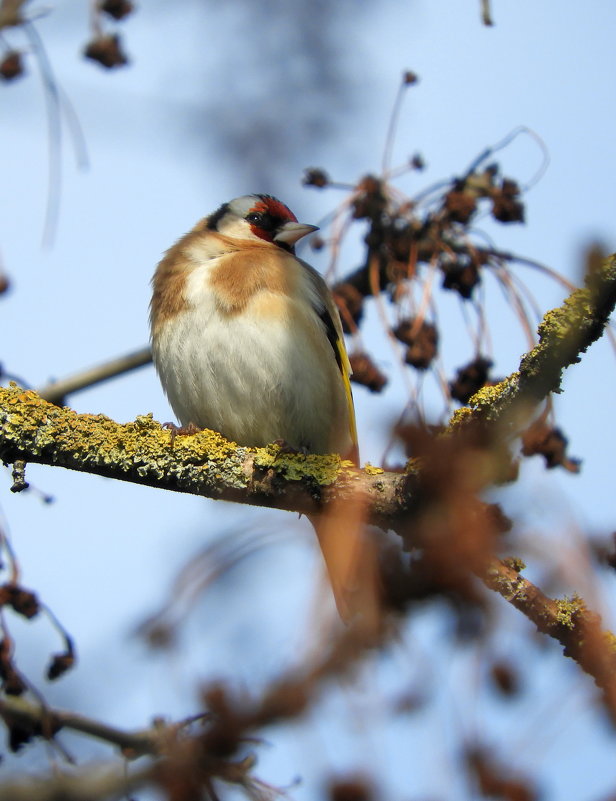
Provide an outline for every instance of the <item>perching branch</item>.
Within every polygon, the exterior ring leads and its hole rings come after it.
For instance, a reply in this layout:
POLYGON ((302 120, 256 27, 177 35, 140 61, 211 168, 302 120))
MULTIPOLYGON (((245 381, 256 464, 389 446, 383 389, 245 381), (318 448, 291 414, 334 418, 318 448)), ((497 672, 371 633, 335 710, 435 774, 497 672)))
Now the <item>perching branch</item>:
POLYGON ((120 424, 102 415, 79 414, 68 408, 59 408, 41 399, 35 392, 23 390, 14 385, 8 388, 0 388, 0 459, 7 464, 18 460, 46 464, 151 486, 241 503, 307 513, 317 511, 321 505, 365 493, 371 510, 371 519, 378 523, 392 519, 405 508, 404 493, 405 475, 386 474, 381 469, 368 466, 359 472, 335 455, 324 456, 287 454, 275 445, 258 449, 239 447, 212 431, 205 430, 191 436, 175 436, 149 416, 140 416, 132 423, 120 424))

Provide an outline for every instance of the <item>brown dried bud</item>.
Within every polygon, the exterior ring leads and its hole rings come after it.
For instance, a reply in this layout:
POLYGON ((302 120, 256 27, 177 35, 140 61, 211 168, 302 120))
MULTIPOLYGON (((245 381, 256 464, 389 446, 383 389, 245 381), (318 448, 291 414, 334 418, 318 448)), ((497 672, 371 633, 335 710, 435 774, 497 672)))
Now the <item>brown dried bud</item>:
MULTIPOLYGON (((399 277, 404 278, 411 278, 415 271, 408 273, 417 265, 409 265, 409 260, 411 252, 411 247, 414 241, 417 241, 419 230, 412 220, 411 223, 403 225, 390 225, 385 227, 386 242, 393 259, 403 265, 403 274, 399 277)), ((399 272, 399 268, 395 268, 395 272, 399 272)), ((388 276, 392 281, 394 276, 388 276)))
POLYGON ((520 690, 520 679, 518 671, 510 663, 503 661, 496 661, 491 667, 490 672, 490 676, 496 690, 505 697, 512 698, 519 694, 520 690))
POLYGON ((359 183, 357 187, 357 194, 352 203, 353 211, 352 218, 359 219, 367 218, 373 220, 379 220, 387 205, 387 201, 383 191, 383 186, 381 180, 371 175, 366 175, 359 183))
POLYGON ((503 223, 516 222, 524 222, 524 206, 518 199, 520 192, 518 184, 514 180, 503 178, 501 186, 492 193, 492 213, 493 217, 503 223))
POLYGON ((376 366, 370 357, 365 352, 351 354, 349 358, 353 372, 353 374, 351 378, 352 382, 365 386, 373 393, 381 392, 384 387, 387 383, 387 378, 376 366))
POLYGON ((32 592, 24 589, 12 583, 8 583, 0 586, 0 606, 8 605, 17 613, 28 619, 35 617, 41 609, 36 595, 32 592))
POLYGON ((580 473, 581 463, 579 459, 568 457, 566 452, 568 444, 568 440, 559 428, 547 425, 544 420, 540 419, 529 427, 522 435, 522 452, 523 456, 542 455, 546 463, 546 467, 550 469, 559 466, 572 473, 580 473))
POLYGON ((418 75, 412 71, 408 70, 403 73, 402 81, 404 85, 412 85, 418 83, 419 79, 418 75))
POLYGON ((128 64, 128 58, 122 50, 120 36, 115 35, 104 35, 97 37, 87 44, 84 50, 85 57, 98 62, 104 67, 108 69, 128 64))
POLYGON ((350 778, 337 780, 331 784, 329 791, 329 798, 333 801, 371 801, 375 795, 372 787, 366 779, 362 777, 348 777, 350 778))
POLYGON ((22 55, 19 51, 8 51, 4 56, 0 62, 0 78, 6 81, 10 81, 24 74, 22 55))
POLYGON ((477 200, 476 195, 459 188, 453 188, 445 195, 444 202, 444 208, 447 213, 448 218, 452 221, 467 224, 470 220, 477 208, 477 200))
POLYGON ((302 184, 308 186, 314 186, 320 188, 327 186, 330 182, 329 177, 325 171, 319 168, 308 168, 304 171, 304 175, 302 180, 302 184))
POLYGON ((424 170, 426 165, 423 156, 420 154, 414 154, 411 158, 409 163, 412 168, 420 171, 424 170))
POLYGON ((357 288, 351 284, 347 283, 342 283, 337 285, 333 289, 332 294, 340 312, 343 329, 345 333, 353 333, 359 324, 363 316, 364 298, 357 288))
POLYGON ((10 290, 11 286, 10 280, 6 274, 0 272, 0 296, 10 290))
POLYGON ((475 393, 484 386, 488 378, 489 369, 492 367, 492 361, 480 356, 473 361, 457 370, 456 379, 449 384, 451 395, 453 399, 458 400, 461 404, 466 404, 475 393))
POLYGON ((479 284, 481 280, 477 264, 469 260, 464 260, 452 261, 448 260, 441 260, 440 267, 443 274, 443 278, 442 287, 459 293, 465 299, 471 299, 475 286, 479 284))
POLYGON ((134 9, 133 3, 128 0, 102 0, 99 4, 100 10, 115 19, 120 20, 132 13, 134 9))
POLYGON ((58 678, 74 666, 75 662, 75 655, 70 651, 53 655, 51 662, 47 670, 47 678, 50 680, 54 680, 58 678))
POLYGON ((416 328, 414 319, 409 318, 402 321, 393 332, 397 339, 409 346, 405 356, 405 362, 419 370, 426 370, 431 364, 438 352, 438 332, 435 326, 431 323, 424 321, 416 328))

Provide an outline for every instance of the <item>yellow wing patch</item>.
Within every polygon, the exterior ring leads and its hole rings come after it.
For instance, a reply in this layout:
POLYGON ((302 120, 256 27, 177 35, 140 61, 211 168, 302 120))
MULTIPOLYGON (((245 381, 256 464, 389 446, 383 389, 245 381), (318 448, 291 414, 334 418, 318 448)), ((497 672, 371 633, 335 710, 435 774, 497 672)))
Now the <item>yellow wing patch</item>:
POLYGON ((348 412, 349 422, 349 429, 353 445, 353 450, 351 458, 357 465, 359 461, 357 429, 350 378, 352 371, 344 341, 339 335, 336 340, 336 345, 341 367, 341 373, 343 381, 348 412))

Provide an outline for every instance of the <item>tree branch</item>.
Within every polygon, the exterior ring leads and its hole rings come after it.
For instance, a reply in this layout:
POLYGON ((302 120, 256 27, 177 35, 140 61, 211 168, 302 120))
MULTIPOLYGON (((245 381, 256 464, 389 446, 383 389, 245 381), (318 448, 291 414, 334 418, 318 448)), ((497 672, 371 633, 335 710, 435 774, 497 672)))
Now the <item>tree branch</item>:
POLYGON ((314 512, 335 501, 365 495, 371 508, 371 520, 377 523, 392 519, 405 508, 404 495, 405 475, 386 473, 380 469, 368 466, 361 472, 335 455, 322 456, 286 454, 275 445, 257 449, 238 446, 214 432, 205 430, 191 436, 174 436, 149 416, 140 416, 132 423, 120 424, 102 415, 79 414, 68 408, 59 408, 41 399, 35 392, 22 390, 15 385, 0 389, 0 457, 6 464, 19 460, 57 466, 126 481, 218 499, 305 513, 314 512))
POLYGON ((150 364, 152 360, 150 347, 145 347, 139 350, 111 360, 99 365, 84 370, 66 378, 50 382, 37 390, 38 394, 44 399, 57 404, 63 404, 67 396, 73 393, 95 385, 145 365, 150 364))
POLYGON ((609 631, 601 628, 601 617, 586 607, 584 601, 578 596, 568 599, 554 599, 547 596, 535 585, 519 574, 524 565, 514 560, 493 560, 485 574, 481 577, 487 587, 497 592, 535 624, 538 630, 557 640, 563 646, 565 655, 575 660, 585 672, 591 676, 602 691, 605 705, 612 719, 616 724, 616 637, 609 631))
POLYGON ((616 253, 604 261, 600 268, 586 277, 586 286, 571 293, 561 306, 546 313, 538 329, 539 341, 535 347, 522 357, 518 371, 512 374, 495 386, 481 388, 470 400, 468 406, 458 410, 451 420, 450 429, 455 430, 471 423, 484 422, 491 424, 506 422, 513 424, 519 413, 533 408, 551 393, 560 393, 562 374, 567 367, 580 361, 580 355, 601 336, 616 304, 616 253))

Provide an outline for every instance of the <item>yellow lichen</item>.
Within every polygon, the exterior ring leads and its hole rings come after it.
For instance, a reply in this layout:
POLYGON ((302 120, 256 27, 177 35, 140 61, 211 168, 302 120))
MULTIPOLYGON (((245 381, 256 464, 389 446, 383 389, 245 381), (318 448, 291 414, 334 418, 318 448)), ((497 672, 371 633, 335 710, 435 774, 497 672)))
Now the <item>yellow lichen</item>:
POLYGON ((586 611, 586 607, 582 598, 575 593, 572 598, 565 597, 555 601, 557 609, 556 619, 559 624, 569 629, 573 629, 576 623, 575 619, 577 615, 586 611))
POLYGON ((277 445, 273 444, 263 448, 249 449, 254 455, 254 463, 256 467, 275 470, 280 476, 288 480, 295 481, 306 479, 313 479, 322 486, 329 485, 335 482, 341 472, 347 465, 352 463, 344 462, 337 454, 326 454, 328 455, 287 453, 277 445))
POLYGON ((369 475, 376 475, 383 474, 385 471, 381 468, 373 465, 368 462, 364 467, 364 471, 369 475))

